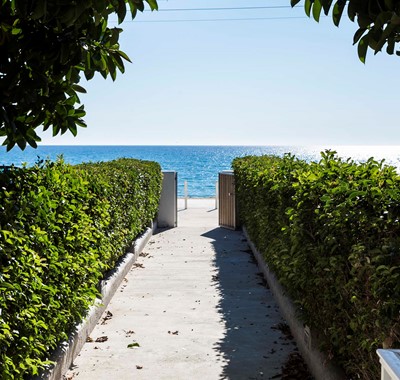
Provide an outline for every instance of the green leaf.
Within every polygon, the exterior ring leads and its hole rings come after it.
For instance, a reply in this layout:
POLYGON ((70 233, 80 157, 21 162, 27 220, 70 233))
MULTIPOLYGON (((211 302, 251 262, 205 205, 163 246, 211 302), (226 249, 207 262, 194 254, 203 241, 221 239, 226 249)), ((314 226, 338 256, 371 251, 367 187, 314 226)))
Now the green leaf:
POLYGON ((36 149, 38 146, 35 140, 28 138, 26 140, 29 145, 33 148, 36 149))
POLYGON ((301 1, 299 0, 291 0, 291 6, 294 7, 301 1))
POLYGON ((76 84, 73 84, 71 87, 77 92, 83 93, 87 93, 86 89, 76 84))
POLYGON ((83 117, 87 114, 86 113, 84 109, 84 107, 82 104, 80 107, 74 110, 74 114, 75 118, 83 117))
POLYGON ((115 81, 116 77, 116 65, 112 56, 108 56, 107 59, 108 69, 110 74, 113 81, 115 81))
POLYGON ((306 13, 309 18, 311 14, 312 1, 310 0, 305 0, 304 6, 305 12, 306 13))
POLYGON ((356 44, 360 39, 366 31, 368 29, 363 28, 359 28, 361 29, 358 29, 354 35, 353 40, 353 44, 356 44))
POLYGON ((343 12, 346 2, 345 0, 338 0, 335 4, 333 10, 332 16, 334 24, 334 25, 339 26, 340 22, 343 12))
POLYGON ((315 20, 315 21, 319 22, 321 12, 322 8, 322 5, 320 0, 314 0, 313 6, 312 9, 313 16, 315 20))
POLYGON ((87 124, 83 121, 85 120, 80 119, 76 119, 78 120, 75 120, 76 125, 81 126, 79 127, 86 128, 87 126, 87 124))
POLYGON ((132 62, 128 56, 127 55, 127 54, 122 51, 118 50, 117 53, 123 58, 127 61, 131 63, 132 63, 132 62))
POLYGON ((14 28, 14 26, 11 31, 12 36, 13 35, 16 35, 21 34, 22 30, 23 29, 18 28, 14 28))
POLYGON ((123 62, 120 56, 121 55, 116 54, 112 56, 113 61, 120 71, 123 73, 125 70, 123 62))
MULTIPOLYGON (((146 1, 149 5, 152 11, 154 10, 158 10, 158 5, 156 0, 146 0, 146 1)), ((292 0, 290 1, 295 1, 299 2, 301 0, 292 0)))
POLYGON ((68 128, 71 133, 75 138, 77 134, 77 126, 76 126, 74 118, 70 117, 67 118, 68 124, 68 128))
POLYGON ((357 14, 356 7, 354 4, 354 2, 349 2, 348 4, 347 11, 349 19, 354 22, 357 14))
MULTIPOLYGON (((380 38, 377 42, 374 48, 376 54, 381 51, 381 50, 386 43, 387 42, 384 38, 380 38)), ((394 51, 394 39, 393 41, 393 49, 394 51)), ((389 43, 388 41, 388 45, 389 47, 389 43)), ((390 54, 389 51, 388 53, 390 54)), ((393 55, 393 51, 392 52, 393 55)))
POLYGON ((13 285, 6 282, 0 282, 0 289, 2 290, 6 290, 6 289, 10 290, 14 289, 14 286, 13 285))
POLYGON ((94 77, 95 71, 91 69, 90 70, 86 69, 84 72, 84 73, 86 80, 90 80, 94 77))
POLYGON ((2 143, 4 144, 1 144, 6 146, 6 151, 8 152, 15 146, 16 142, 12 140, 8 139, 7 139, 2 143))
POLYGON ((26 147, 26 143, 27 143, 25 139, 23 139, 19 138, 16 142, 17 142, 17 144, 21 150, 24 150, 26 147))
POLYGON ((140 1, 138 2, 136 2, 136 6, 139 11, 143 12, 144 10, 144 3, 140 1))
POLYGON ((134 6, 131 6, 131 18, 133 19, 135 18, 137 14, 137 10, 136 5, 132 5, 134 6))
POLYGON ((361 38, 361 39, 358 44, 358 55, 361 62, 365 63, 366 59, 367 50, 368 50, 369 35, 368 34, 361 38))
POLYGON ((55 123, 52 127, 52 135, 53 137, 57 135, 60 131, 60 127, 56 124, 55 123))
POLYGON ((126 5, 124 0, 118 0, 118 9, 117 7, 118 22, 119 24, 123 22, 125 18, 127 10, 126 9, 126 5))
POLYGON ((139 343, 135 342, 130 344, 129 345, 128 343, 127 348, 131 348, 140 347, 139 343))
POLYGON ((320 0, 324 11, 325 16, 326 15, 328 15, 330 9, 332 4, 333 0, 320 0))
MULTIPOLYGON (((387 42, 388 46, 387 44, 386 52, 391 55, 394 53, 395 45, 395 40, 392 36, 392 38, 389 38, 387 42)), ((396 53, 398 55, 399 55, 397 51, 396 53)))

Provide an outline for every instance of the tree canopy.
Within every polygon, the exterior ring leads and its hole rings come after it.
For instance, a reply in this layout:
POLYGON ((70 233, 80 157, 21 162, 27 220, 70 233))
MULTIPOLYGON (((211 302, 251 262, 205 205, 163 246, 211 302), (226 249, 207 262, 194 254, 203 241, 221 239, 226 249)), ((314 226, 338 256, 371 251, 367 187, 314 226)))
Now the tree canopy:
MULTIPOLYGON (((352 21, 356 21, 359 27, 354 36, 353 40, 354 44, 358 44, 358 54, 361 61, 365 63, 368 47, 376 53, 380 52, 385 46, 387 54, 394 54, 396 45, 400 40, 400 0, 305 0, 304 6, 306 14, 318 21, 319 21, 322 10, 327 16, 331 10, 334 24, 338 27, 346 6, 348 18, 352 21)), ((291 0, 291 5, 294 6, 300 2, 300 0, 291 0)), ((396 51, 396 55, 400 55, 400 51, 396 51)))
POLYGON ((44 130, 52 128, 53 136, 69 131, 76 136, 78 126, 85 127, 84 117, 84 106, 80 104, 78 93, 86 92, 79 84, 82 74, 89 80, 97 73, 115 80, 118 71, 124 72, 124 60, 129 61, 128 56, 121 50, 118 42, 122 29, 118 27, 108 28, 109 15, 116 14, 120 24, 125 18, 128 11, 133 19, 138 11, 143 11, 147 2, 151 10, 158 9, 156 0, 4 0, 0 0, 0 136, 5 137, 4 143, 9 151, 16 144, 23 150, 27 144, 36 147, 40 139, 35 130, 42 125, 44 130))

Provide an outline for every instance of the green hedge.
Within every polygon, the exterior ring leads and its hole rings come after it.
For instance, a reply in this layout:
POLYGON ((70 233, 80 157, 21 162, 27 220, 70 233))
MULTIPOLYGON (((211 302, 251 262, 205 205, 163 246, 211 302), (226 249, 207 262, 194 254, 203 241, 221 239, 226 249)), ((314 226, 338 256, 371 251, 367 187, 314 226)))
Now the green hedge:
POLYGON ((379 379, 379 364, 375 349, 399 347, 400 336, 400 178, 395 168, 373 160, 362 163, 339 159, 334 152, 323 152, 319 163, 307 163, 287 154, 282 158, 271 156, 238 158, 232 163, 235 173, 240 216, 252 239, 299 308, 305 322, 319 331, 323 349, 343 366, 350 378, 379 379))
POLYGON ((67 335, 78 321, 82 320, 98 293, 99 282, 125 252, 133 239, 145 229, 156 215, 161 186, 161 171, 158 163, 127 159, 122 159, 110 162, 69 166, 60 159, 56 163, 44 162, 30 168, 8 170, 0 174, 0 370, 0 379, 23 379, 34 375, 48 363, 49 354, 67 335))

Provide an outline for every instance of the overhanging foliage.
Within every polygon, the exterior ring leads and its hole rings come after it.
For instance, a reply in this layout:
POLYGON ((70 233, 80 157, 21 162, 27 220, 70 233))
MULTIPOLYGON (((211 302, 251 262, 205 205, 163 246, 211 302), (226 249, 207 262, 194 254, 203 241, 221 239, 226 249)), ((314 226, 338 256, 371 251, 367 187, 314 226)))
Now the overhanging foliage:
MULTIPOLYGON (((394 54, 395 50, 395 46, 400 40, 400 0, 394 0, 305 0, 304 5, 306 14, 318 21, 319 21, 322 10, 327 16, 331 10, 333 23, 338 27, 346 8, 348 18, 352 21, 357 22, 359 27, 354 36, 353 42, 358 45, 358 54, 361 61, 365 63, 368 47, 376 53, 380 52, 385 46, 387 54, 394 54)), ((294 6, 300 2, 300 0, 291 0, 291 5, 294 6)), ((400 55, 400 51, 396 51, 396 55, 400 55)))
POLYGON ((42 125, 45 131, 51 127, 54 136, 69 131, 76 136, 78 126, 86 127, 83 117, 85 113, 83 105, 79 106, 80 102, 78 94, 86 91, 78 84, 83 73, 86 79, 92 79, 96 71, 106 78, 109 74, 114 81, 117 71, 124 71, 124 60, 130 61, 126 54, 120 50, 118 41, 122 28, 108 28, 108 19, 111 14, 117 14, 119 24, 125 19, 128 9, 133 19, 138 11, 143 11, 146 1, 152 10, 157 9, 156 0, 98 0, 76 1, 44 0, 0 0, 0 136, 6 137, 4 143, 9 151, 16 144, 23 150, 27 144, 36 147, 40 139, 34 130, 42 125))

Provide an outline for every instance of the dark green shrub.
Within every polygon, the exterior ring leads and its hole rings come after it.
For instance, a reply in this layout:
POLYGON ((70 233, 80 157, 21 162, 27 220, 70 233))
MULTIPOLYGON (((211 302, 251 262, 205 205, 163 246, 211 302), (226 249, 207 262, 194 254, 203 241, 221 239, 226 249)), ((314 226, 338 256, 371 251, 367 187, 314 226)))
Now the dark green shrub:
POLYGON ((305 322, 321 333, 323 349, 343 366, 351 378, 375 379, 379 377, 379 366, 375 349, 382 347, 395 347, 399 345, 400 299, 400 178, 395 169, 370 159, 365 163, 358 164, 350 160, 344 161, 336 157, 333 152, 324 152, 320 162, 308 164, 291 156, 235 159, 234 165, 241 218, 248 229, 250 236, 293 299, 298 305, 305 322))
POLYGON ((161 188, 161 170, 159 165, 153 162, 128 159, 121 159, 113 161, 78 165, 78 169, 89 174, 91 190, 108 200, 109 206, 108 211, 112 216, 108 225, 103 227, 108 243, 114 247, 120 247, 119 251, 115 249, 108 266, 113 267, 116 261, 125 251, 134 238, 147 227, 154 217, 158 209, 158 205, 161 188))
POLYGON ((46 364, 50 353, 67 335, 77 322, 81 321, 98 293, 98 285, 105 272, 112 267, 131 242, 151 221, 157 212, 161 181, 159 164, 134 160, 118 160, 110 163, 82 165, 78 167, 69 166, 60 160, 54 163, 46 162, 31 168, 13 169, 0 173, 0 216, 0 379, 23 379, 35 374, 46 364))

